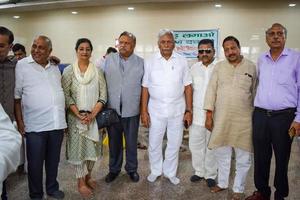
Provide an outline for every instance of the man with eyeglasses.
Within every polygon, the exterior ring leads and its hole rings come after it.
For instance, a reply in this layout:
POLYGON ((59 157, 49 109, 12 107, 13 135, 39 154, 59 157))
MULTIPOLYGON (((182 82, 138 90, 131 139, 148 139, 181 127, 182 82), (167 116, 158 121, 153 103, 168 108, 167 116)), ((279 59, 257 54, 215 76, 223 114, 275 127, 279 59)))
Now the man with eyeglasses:
POLYGON ((189 130, 189 147, 191 151, 192 157, 192 165, 195 171, 195 173, 190 179, 191 182, 196 182, 205 179, 209 188, 215 186, 215 179, 217 175, 217 167, 214 154, 212 150, 207 148, 208 142, 210 138, 211 132, 205 128, 205 111, 203 108, 204 99, 207 86, 216 63, 215 57, 214 41, 209 39, 204 39, 199 42, 198 47, 198 54, 199 62, 195 63, 191 68, 192 83, 193 89, 193 121, 191 126, 189 130))
POLYGON ((300 134, 300 94, 299 90, 300 84, 300 53, 291 49, 285 48, 285 44, 287 35, 287 29, 279 23, 274 23, 266 32, 266 42, 271 49, 263 54, 258 58, 258 78, 259 82, 254 104, 255 108, 253 116, 253 134, 254 156, 254 180, 257 191, 247 198, 247 200, 269 200, 271 195, 271 189, 269 185, 269 180, 270 166, 272 155, 272 148, 275 156, 275 171, 274 186, 276 189, 274 196, 274 200, 281 200, 288 196, 289 191, 288 180, 288 165, 290 156, 292 140, 294 136, 300 134))
POLYGON ((251 135, 252 137, 252 122, 253 102, 255 93, 256 77, 256 67, 254 63, 245 58, 241 54, 241 49, 239 41, 234 36, 228 36, 223 41, 223 47, 226 60, 217 63, 214 70, 207 88, 203 109, 207 110, 206 115, 205 127, 212 132, 208 147, 213 149, 217 161, 218 173, 218 184, 210 189, 212 193, 216 193, 228 189, 232 150, 235 150, 235 176, 232 190, 233 190, 232 200, 238 200, 243 199, 247 174, 251 166, 252 146, 251 135))

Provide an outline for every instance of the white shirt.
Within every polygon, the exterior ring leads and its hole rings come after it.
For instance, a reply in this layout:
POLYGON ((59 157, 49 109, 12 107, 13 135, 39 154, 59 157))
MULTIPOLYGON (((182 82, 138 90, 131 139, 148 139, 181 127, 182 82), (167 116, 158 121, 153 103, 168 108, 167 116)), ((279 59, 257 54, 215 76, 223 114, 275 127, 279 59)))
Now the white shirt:
POLYGON ((193 65, 190 70, 192 78, 193 94, 193 123, 197 125, 204 126, 205 122, 205 111, 203 108, 204 100, 207 87, 214 68, 217 61, 213 61, 210 65, 206 66, 201 63, 203 62, 198 62, 193 65))
POLYGON ((5 112, 1 104, 0 105, 0 195, 2 192, 2 182, 6 179, 9 174, 15 171, 19 163, 21 142, 22 142, 21 135, 17 132, 8 116, 5 112))
POLYGON ((184 90, 186 86, 192 83, 186 58, 182 56, 175 52, 173 52, 171 57, 167 60, 161 56, 160 51, 148 59, 145 59, 145 72, 143 78, 142 86, 148 88, 149 93, 150 95, 148 107, 149 114, 161 117, 175 117, 180 115, 184 113, 185 109, 185 101, 184 90))
POLYGON ((22 108, 25 127, 25 132, 39 132, 62 129, 67 127, 65 119, 65 102, 63 90, 61 86, 61 75, 57 66, 49 63, 45 68, 35 62, 31 56, 30 56, 21 60, 17 63, 16 72, 15 99, 22 99, 22 108))

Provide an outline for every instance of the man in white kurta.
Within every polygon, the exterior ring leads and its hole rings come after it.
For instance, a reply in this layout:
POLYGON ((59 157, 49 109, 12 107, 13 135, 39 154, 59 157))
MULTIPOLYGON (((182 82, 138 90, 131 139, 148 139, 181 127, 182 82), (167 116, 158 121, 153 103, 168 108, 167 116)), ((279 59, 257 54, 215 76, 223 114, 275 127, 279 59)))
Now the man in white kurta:
POLYGON ((191 151, 192 157, 192 165, 196 173, 190 178, 191 182, 196 182, 205 179, 209 188, 215 186, 215 179, 217 175, 217 167, 213 150, 208 149, 208 143, 210 138, 211 132, 205 128, 205 111, 203 107, 204 100, 206 89, 216 62, 214 58, 215 53, 214 44, 212 40, 208 39, 204 39, 199 42, 198 47, 198 52, 199 62, 195 63, 191 68, 192 83, 193 89, 193 122, 189 130, 189 147, 191 151))
POLYGON ((141 119, 144 126, 149 127, 149 157, 151 173, 148 177, 148 181, 153 182, 162 174, 170 180, 170 182, 176 185, 181 181, 176 176, 178 164, 178 159, 179 149, 182 142, 183 127, 184 121, 187 127, 192 123, 192 95, 191 78, 186 59, 173 51, 175 45, 173 33, 169 30, 161 30, 159 34, 159 39, 158 43, 160 52, 145 60, 145 71, 142 86, 141 119), (163 138, 166 130, 167 130, 167 145, 165 153, 165 160, 163 160, 162 147, 163 138))
POLYGON ((212 193, 218 192, 228 188, 232 149, 235 151, 236 165, 236 170, 233 188, 233 192, 232 200, 242 199, 247 175, 249 169, 251 165, 252 142, 251 138, 252 134, 252 123, 253 101, 255 92, 256 76, 256 68, 254 63, 244 58, 240 53, 240 47, 239 42, 234 36, 229 36, 223 40, 223 46, 226 60, 218 63, 216 65, 208 86, 205 97, 204 108, 207 112, 205 125, 208 130, 212 130, 212 134, 209 143, 209 148, 214 149, 218 165, 218 185, 210 189, 212 193))
POLYGON ((21 135, 17 132, 8 116, 5 112, 1 104, 0 105, 0 191, 2 194, 2 183, 6 178, 9 174, 15 171, 19 163, 20 155, 21 139, 21 135))

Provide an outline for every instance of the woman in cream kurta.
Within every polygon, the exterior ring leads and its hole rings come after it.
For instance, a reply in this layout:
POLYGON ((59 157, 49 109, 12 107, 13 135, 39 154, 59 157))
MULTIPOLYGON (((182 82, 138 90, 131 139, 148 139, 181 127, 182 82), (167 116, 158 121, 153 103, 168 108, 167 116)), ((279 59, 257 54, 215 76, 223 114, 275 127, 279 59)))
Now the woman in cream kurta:
POLYGON ((66 103, 68 109, 67 113, 68 127, 66 154, 67 160, 76 167, 76 177, 78 180, 78 190, 83 197, 89 197, 92 193, 92 189, 95 189, 96 185, 95 181, 91 177, 91 173, 95 162, 99 158, 101 147, 101 142, 95 117, 101 110, 106 101, 107 92, 106 91, 106 83, 102 72, 98 69, 89 61, 93 47, 90 41, 86 37, 78 40, 75 48, 76 50, 78 60, 73 64, 67 67, 64 71, 62 81, 62 85, 65 93, 66 103))
POLYGON ((229 146, 247 151, 252 153, 252 122, 253 102, 255 95, 256 73, 256 68, 253 63, 244 58, 239 65, 235 67, 227 61, 219 62, 215 68, 208 86, 206 93, 204 105, 204 110, 210 110, 214 112, 214 124, 209 144, 209 148, 213 149, 224 146, 229 146))

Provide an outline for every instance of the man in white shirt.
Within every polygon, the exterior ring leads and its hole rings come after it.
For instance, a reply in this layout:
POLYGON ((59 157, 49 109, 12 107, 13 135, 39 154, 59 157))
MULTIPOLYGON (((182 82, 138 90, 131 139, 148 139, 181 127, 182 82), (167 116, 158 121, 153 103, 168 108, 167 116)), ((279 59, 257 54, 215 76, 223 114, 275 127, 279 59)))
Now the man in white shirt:
POLYGON ((19 132, 26 136, 27 145, 28 173, 29 195, 31 199, 43 199, 43 165, 45 161, 46 179, 46 189, 47 195, 57 199, 64 199, 64 193, 59 190, 59 185, 56 179, 57 177, 58 166, 60 159, 60 151, 64 133, 64 129, 67 127, 65 119, 65 105, 64 94, 61 85, 61 77, 60 72, 57 66, 49 62, 48 58, 52 50, 52 44, 50 39, 45 36, 39 36, 34 39, 31 49, 31 55, 21 60, 17 63, 16 70, 15 99, 16 120, 18 125, 19 132))
POLYGON ((162 173, 175 185, 179 184, 180 180, 176 176, 178 164, 178 159, 179 149, 182 142, 183 128, 184 122, 187 127, 192 123, 192 82, 187 62, 185 58, 173 51, 175 47, 175 42, 173 32, 167 29, 164 29, 159 32, 158 38, 158 45, 161 52, 155 53, 151 58, 145 60, 145 71, 143 79, 142 88, 141 115, 142 124, 146 127, 149 127, 149 157, 151 173, 147 178, 149 182, 154 182, 162 173), (165 154, 165 160, 163 160, 162 151, 162 144, 164 135, 166 130, 168 139, 165 154))
POLYGON ((204 39, 199 42, 198 47, 198 54, 199 62, 195 63, 191 68, 192 83, 193 89, 193 122, 190 128, 189 133, 189 145, 192 155, 192 165, 196 173, 190 178, 191 182, 196 182, 205 179, 209 188, 215 186, 215 179, 217 175, 217 166, 214 155, 212 150, 208 149, 208 142, 210 138, 211 132, 205 128, 205 111, 203 107, 204 100, 206 89, 216 62, 214 57, 215 53, 214 44, 213 40, 208 39, 204 39))
POLYGON ((20 155, 21 139, 21 135, 17 132, 8 116, 5 112, 1 104, 0 105, 0 191, 2 194, 2 183, 10 173, 14 172, 17 168, 19 161, 20 155))

